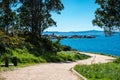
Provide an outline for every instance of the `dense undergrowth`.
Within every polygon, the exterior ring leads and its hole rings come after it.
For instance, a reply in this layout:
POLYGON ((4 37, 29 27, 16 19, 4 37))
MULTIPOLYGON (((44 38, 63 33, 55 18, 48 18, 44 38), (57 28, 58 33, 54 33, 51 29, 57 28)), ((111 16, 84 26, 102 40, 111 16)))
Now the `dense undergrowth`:
POLYGON ((58 52, 55 54, 45 54, 38 56, 36 56, 30 53, 29 52, 27 49, 21 49, 17 48, 13 50, 10 49, 8 52, 9 53, 4 53, 1 57, 0 59, 1 63, 4 63, 5 57, 8 57, 10 62, 12 62, 12 57, 15 57, 13 56, 17 57, 18 64, 19 63, 23 64, 30 63, 38 63, 53 62, 59 62, 72 61, 84 59, 88 58, 90 56, 88 56, 81 54, 80 54, 75 51, 64 51, 58 52))
POLYGON ((74 61, 80 59, 85 59, 89 57, 89 56, 84 55, 76 53, 78 52, 76 51, 70 51, 72 50, 71 47, 61 45, 59 42, 59 40, 55 42, 53 42, 49 39, 44 37, 33 36, 31 33, 27 33, 27 32, 23 34, 13 35, 5 35, 5 33, 1 31, 0 32, 0 63, 3 64, 4 64, 6 56, 8 58, 10 63, 12 63, 12 59, 13 57, 17 57, 17 61, 19 65, 24 64, 31 64, 38 63, 53 62, 57 62, 74 61))
POLYGON ((85 77, 89 79, 87 80, 120 80, 120 73, 119 75, 120 71, 120 58, 117 59, 113 62, 101 64, 97 64, 87 65, 76 65, 74 68, 77 72, 81 74, 85 77))

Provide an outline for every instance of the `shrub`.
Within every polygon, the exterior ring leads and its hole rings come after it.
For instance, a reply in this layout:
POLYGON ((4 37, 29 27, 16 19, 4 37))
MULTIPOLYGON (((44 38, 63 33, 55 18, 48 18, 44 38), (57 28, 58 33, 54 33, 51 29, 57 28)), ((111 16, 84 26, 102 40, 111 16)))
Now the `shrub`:
POLYGON ((37 56, 40 56, 46 53, 56 54, 58 51, 62 51, 61 50, 60 44, 52 42, 51 40, 47 38, 43 38, 42 36, 42 38, 36 37, 34 35, 34 39, 31 39, 31 37, 27 37, 25 41, 26 43, 27 41, 26 46, 26 48, 30 50, 31 52, 32 53, 37 56))
POLYGON ((120 57, 119 57, 113 61, 115 62, 113 63, 119 63, 120 65, 120 57))
POLYGON ((61 47, 63 51, 71 51, 73 49, 69 46, 62 45, 61 47))
POLYGON ((22 50, 20 49, 15 49, 17 50, 12 50, 12 53, 14 57, 15 55, 18 59, 18 62, 23 63, 33 63, 46 62, 43 58, 34 56, 34 55, 29 53, 27 50, 27 49, 22 50))
POLYGON ((62 52, 58 52, 56 55, 50 54, 45 54, 42 56, 45 60, 46 59, 47 62, 59 62, 72 61, 84 59, 88 58, 90 56, 84 55, 84 56, 81 54, 77 54, 77 52, 71 51, 60 51, 62 52))
POLYGON ((0 46, 2 46, 4 48, 17 48, 15 47, 20 48, 24 46, 24 38, 21 38, 17 36, 13 36, 3 35, 0 37, 0 46))
POLYGON ((12 63, 12 57, 17 57, 18 64, 19 63, 35 63, 46 62, 46 60, 40 57, 37 57, 32 54, 29 53, 27 49, 22 49, 24 50, 18 48, 14 49, 15 50, 11 49, 7 50, 7 54, 6 52, 5 54, 1 56, 1 61, 3 62, 5 57, 7 56, 10 60, 12 63))

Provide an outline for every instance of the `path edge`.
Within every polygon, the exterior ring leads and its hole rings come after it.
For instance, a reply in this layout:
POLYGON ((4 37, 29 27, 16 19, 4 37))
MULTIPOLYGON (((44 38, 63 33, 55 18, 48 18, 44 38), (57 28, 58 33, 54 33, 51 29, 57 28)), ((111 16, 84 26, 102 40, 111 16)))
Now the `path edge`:
POLYGON ((75 70, 74 71, 74 67, 71 68, 71 72, 72 72, 76 75, 81 79, 84 80, 89 80, 87 78, 80 74, 75 70))

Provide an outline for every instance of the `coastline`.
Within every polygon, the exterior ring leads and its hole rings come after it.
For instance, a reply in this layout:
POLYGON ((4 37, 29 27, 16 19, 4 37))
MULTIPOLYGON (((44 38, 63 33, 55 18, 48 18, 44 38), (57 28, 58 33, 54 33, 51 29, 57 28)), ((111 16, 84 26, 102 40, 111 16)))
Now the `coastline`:
MULTIPOLYGON (((81 51, 82 53, 86 53, 95 54, 107 56, 114 57, 115 58, 120 57, 120 56, 114 55, 107 53, 95 52, 87 52, 81 51)), ((79 50, 79 52, 80 52, 80 51, 79 50)), ((114 54, 114 53, 113 52, 113 54, 114 54)))
POLYGON ((103 55, 95 54, 80 52, 82 54, 86 54, 91 56, 90 58, 83 60, 79 60, 75 62, 63 63, 49 63, 36 65, 23 68, 18 69, 16 70, 4 72, 0 75, 5 78, 7 79, 5 80, 10 80, 8 79, 14 80, 12 79, 21 80, 19 79, 23 80, 32 80, 30 79, 39 80, 62 80, 60 79, 67 80, 78 80, 78 77, 72 73, 71 73, 70 69, 76 65, 79 64, 84 65, 82 64, 91 65, 89 64, 104 63, 111 62, 114 58, 115 60, 115 58, 108 56, 103 55), (15 77, 15 78, 13 77, 14 75, 15 77), (20 75, 22 76, 19 76, 20 75), (29 76, 29 79, 28 78, 29 76))

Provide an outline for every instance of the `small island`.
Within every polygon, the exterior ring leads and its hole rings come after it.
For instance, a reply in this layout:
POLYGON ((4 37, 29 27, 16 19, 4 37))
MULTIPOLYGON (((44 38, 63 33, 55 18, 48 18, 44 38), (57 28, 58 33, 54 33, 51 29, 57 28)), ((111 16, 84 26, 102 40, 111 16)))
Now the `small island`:
POLYGON ((96 38, 96 36, 94 35, 78 35, 66 36, 61 36, 55 35, 53 34, 49 35, 45 34, 47 35, 43 35, 43 37, 46 37, 52 39, 62 38, 60 39, 65 38, 96 38))

